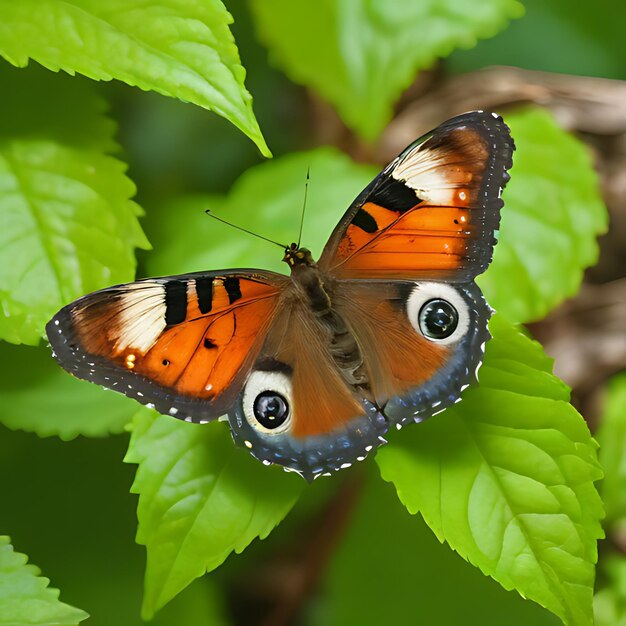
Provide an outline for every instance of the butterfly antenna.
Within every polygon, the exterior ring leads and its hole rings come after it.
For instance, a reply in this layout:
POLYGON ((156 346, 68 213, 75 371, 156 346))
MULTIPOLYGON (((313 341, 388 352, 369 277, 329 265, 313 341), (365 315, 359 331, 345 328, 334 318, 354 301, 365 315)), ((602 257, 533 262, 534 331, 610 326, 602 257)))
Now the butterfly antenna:
POLYGON ((210 209, 206 209, 205 212, 208 216, 236 229, 273 244, 278 246, 285 251, 289 246, 281 244, 280 243, 258 234, 242 227, 232 223, 212 213, 210 209))
POLYGON ((307 199, 308 185, 310 177, 310 165, 307 169, 307 173, 305 185, 305 189, 303 207, 301 214, 301 218, 297 246, 299 249, 300 245, 301 239, 305 214, 306 204, 307 199))

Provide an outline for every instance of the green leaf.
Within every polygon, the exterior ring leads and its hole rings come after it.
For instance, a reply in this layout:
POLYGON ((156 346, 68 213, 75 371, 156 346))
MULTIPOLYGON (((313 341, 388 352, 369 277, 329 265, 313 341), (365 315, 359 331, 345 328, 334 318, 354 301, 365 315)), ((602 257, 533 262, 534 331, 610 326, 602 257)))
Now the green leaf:
POLYGON ((0 396, 2 400, 0 407, 0 422, 12 429, 34 432, 43 437, 54 435, 68 441, 79 435, 96 437, 122 432, 137 410, 136 403, 122 395, 110 392, 96 385, 70 377, 53 360, 49 349, 11 345, 0 341, 0 396))
POLYGON ((503 195, 505 204, 502 214, 499 242, 495 248, 493 262, 488 270, 478 281, 491 305, 513 322, 524 322, 539 319, 566 298, 575 294, 579 289, 584 269, 596 262, 598 254, 596 236, 606 230, 608 221, 607 210, 601 197, 597 179, 587 147, 574 137, 561 129, 547 111, 535 107, 505 115, 517 147, 514 155, 510 181, 503 195))
POLYGON ((607 513, 605 524, 610 541, 606 541, 600 562, 599 589, 594 599, 596 626, 626 626, 626 557, 619 550, 626 536, 626 372, 611 379, 609 386, 601 423, 597 433, 597 438, 600 445, 599 457, 605 473, 604 479, 600 484, 600 491, 607 513))
POLYGON ((504 65, 545 72, 601 77, 622 80, 626 79, 626 73, 622 49, 623 35, 623 24, 626 17, 625 5, 622 0, 603 0, 601 7, 587 2, 572 2, 568 0, 525 0, 526 15, 524 19, 515 22, 504 32, 491 39, 480 42, 473 50, 453 53, 446 61, 446 72, 457 74, 475 71, 491 65, 504 65))
POLYGON ((164 0, 148 3, 142 0, 30 0, 0 0, 0 54, 16 66, 26 66, 30 57, 53 71, 64 70, 71 74, 80 73, 96 80, 118 79, 132 85, 190 102, 216 112, 230 121, 254 141, 265 156, 271 156, 252 111, 251 96, 244 87, 245 69, 241 66, 237 48, 229 28, 232 18, 220 0, 164 0))
POLYGON ((515 0, 431 0, 425 3, 406 0, 389 0, 385 2, 373 2, 369 0, 319 0, 315 2, 294 2, 290 0, 253 0, 251 4, 261 39, 266 43, 274 60, 295 82, 312 87, 335 107, 346 124, 366 139, 374 140, 392 117, 392 107, 420 70, 430 67, 438 57, 446 57, 455 47, 472 48, 479 38, 491 37, 507 26, 510 19, 521 17, 524 7, 515 0))
MULTIPOLYGON (((523 600, 519 595, 506 591, 440 543, 421 519, 408 515, 391 486, 378 478, 372 471, 344 536, 329 564, 311 626, 335 624, 414 626, 420 624, 438 626, 457 624, 469 625, 554 626, 561 621, 534 603, 523 600), (384 511, 384 525, 381 525, 381 511, 384 511), (367 598, 376 598, 373 602, 363 601, 367 598)), ((345 501, 353 494, 346 494, 345 501)))
POLYGON ((142 409, 135 420, 126 462, 139 464, 132 492, 139 493, 137 542, 147 547, 147 562, 143 615, 146 620, 196 578, 218 567, 232 551, 241 553, 255 537, 265 538, 290 510, 305 484, 300 477, 287 473, 276 467, 265 467, 245 451, 234 446, 228 430, 223 424, 198 425, 188 424, 142 409))
POLYGON ((611 555, 602 560, 602 569, 606 579, 606 585, 594 596, 594 608, 595 626, 626 626, 626 558, 622 555, 611 555))
POLYGON ((154 250, 147 258, 147 272, 152 275, 248 266, 263 268, 285 273, 287 266, 281 262, 283 252, 268 244, 208 218, 203 212, 206 208, 253 231, 285 244, 297 240, 307 171, 310 167, 310 177, 302 242, 318 257, 331 232, 348 206, 377 173, 377 167, 357 165, 336 149, 326 147, 278 158, 249 169, 234 184, 228 196, 193 196, 176 200, 155 210, 154 218, 148 226, 154 250), (173 232, 184 233, 184 237, 172 237, 173 232))
POLYGON ((621 520, 626 520, 626 372, 613 378, 610 383, 608 396, 603 414, 602 421, 597 433, 597 439, 600 446, 599 458, 604 470, 605 476, 600 486, 600 490, 606 510, 606 524, 609 526, 621 520))
POLYGON ((37 344, 47 321, 61 306, 90 291, 133 279, 135 267, 134 249, 149 246, 136 218, 141 212, 138 206, 129 200, 136 190, 125 174, 126 165, 106 153, 114 149, 114 125, 104 115, 105 104, 92 91, 89 82, 42 72, 19 71, 5 68, 0 74, 0 170, 0 337, 15 343, 37 344))
POLYGON ((602 476, 596 457, 596 446, 583 419, 568 402, 568 389, 550 373, 550 365, 538 345, 496 316, 490 325, 494 338, 487 345, 480 386, 467 390, 461 403, 422 424, 408 429, 379 451, 377 458, 384 479, 393 482, 403 503, 413 515, 419 511, 438 538, 504 586, 543 605, 570 625, 592 624, 592 598, 597 537, 603 536, 599 521, 604 511, 593 482, 602 476))
POLYGON ((73 626, 90 616, 83 611, 59 601, 59 591, 48 587, 49 579, 40 576, 40 570, 33 565, 27 564, 27 556, 14 552, 8 536, 0 536, 0 626, 73 626))

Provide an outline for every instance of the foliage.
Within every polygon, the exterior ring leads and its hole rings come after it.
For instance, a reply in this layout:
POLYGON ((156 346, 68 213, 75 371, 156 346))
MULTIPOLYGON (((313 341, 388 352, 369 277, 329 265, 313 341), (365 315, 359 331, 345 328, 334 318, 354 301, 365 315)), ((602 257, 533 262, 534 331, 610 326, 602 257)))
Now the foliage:
POLYGON ((104 114, 105 104, 92 90, 89 84, 68 80, 56 81, 46 73, 38 80, 14 70, 5 74, 2 89, 12 97, 2 99, 2 122, 0 126, 0 209, 3 227, 0 231, 0 338, 16 343, 37 344, 42 336, 45 323, 62 305, 89 291, 132 279, 135 269, 134 248, 149 246, 136 219, 142 212, 129 198, 135 193, 135 186, 124 174, 126 166, 109 153, 116 148, 113 137, 116 127, 104 114), (69 99, 79 113, 75 115, 67 105, 69 99), (49 103, 43 112, 39 106, 42 101, 49 103))
POLYGON ((494 261, 487 273, 478 280, 492 306, 512 321, 526 322, 542 318, 555 306, 578 290, 584 269, 596 262, 599 250, 594 236, 607 229, 606 209, 598 190, 598 183, 587 149, 573 137, 561 130, 548 113, 538 109, 528 109, 506 117, 517 145, 511 180, 504 193, 505 207, 502 213, 501 238, 494 252, 494 261))
POLYGON ((601 445, 600 459, 607 474, 599 487, 606 509, 607 545, 603 546, 606 553, 600 572, 600 589, 595 598, 594 611, 597 626, 626 626, 626 559, 619 545, 626 532, 626 491, 624 487, 626 483, 626 375, 622 374, 613 378, 610 383, 601 426, 597 434, 598 441, 601 445))
POLYGON ((27 556, 14 552, 9 537, 0 536, 0 624, 10 626, 18 624, 44 626, 74 626, 89 616, 85 612, 58 601, 58 590, 48 587, 49 580, 41 576, 38 568, 27 563, 27 556))
POLYGON ((601 462, 606 471, 606 476, 601 485, 601 491, 606 510, 608 525, 626 521, 626 491, 624 487, 626 480, 626 414, 624 410, 626 406, 626 373, 612 379, 609 389, 609 393, 601 426, 597 434, 597 438, 602 447, 601 462))
POLYGON ((594 617, 596 626, 626 626, 626 560, 623 555, 612 554, 604 559, 602 566, 603 584, 594 599, 594 617))
POLYGON ((359 623, 367 626, 386 623, 402 626, 409 624, 506 624, 510 626, 555 626, 559 620, 536 604, 524 601, 518 594, 508 592, 439 542, 420 516, 407 515, 392 486, 371 475, 364 485, 352 522, 341 545, 331 560, 321 596, 316 607, 314 625, 359 623), (381 533, 380 511, 384 511, 384 529, 381 533), (384 601, 364 602, 364 598, 386 599, 384 601), (412 608, 407 612, 407 598, 412 608))
POLYGON ((25 66, 31 58, 54 71, 64 70, 71 74, 80 73, 97 80, 116 79, 205 107, 228 119, 249 136, 266 156, 270 155, 252 111, 250 95, 243 85, 245 70, 240 64, 238 52, 229 28, 232 19, 220 0, 201 1, 161 0, 148 6, 142 0, 75 0, 71 2, 60 0, 24 0, 17 3, 5 0, 0 3, 0 54, 14 65, 25 66))
POLYGON ((137 409, 136 404, 127 398, 66 375, 50 357, 49 349, 41 347, 20 347, 0 342, 0 361, 12 364, 0 380, 0 392, 4 405, 0 420, 7 427, 36 433, 42 437, 55 435, 64 440, 71 440, 79 435, 92 436, 104 436, 123 432, 137 409))
POLYGON ((626 66, 622 47, 623 31, 621 27, 624 7, 622 0, 602 0, 601 8, 584 3, 573 3, 569 0, 524 0, 525 19, 513 21, 509 28, 492 38, 481 41, 471 50, 453 52, 447 60, 447 66, 452 73, 467 72, 489 65, 508 65, 542 71, 617 79, 626 79, 626 66))
POLYGON ((138 510, 139 526, 137 542, 146 545, 148 554, 143 617, 148 619, 195 578, 219 566, 232 551, 242 552, 255 537, 265 538, 290 510, 304 486, 301 480, 274 467, 267 470, 244 451, 233 446, 226 425, 214 423, 211 428, 180 428, 181 423, 144 409, 135 417, 132 436, 126 461, 140 464, 132 490, 140 495, 138 510))
MULTIPOLYGON (((0 422, 12 429, 68 439, 121 433, 130 423, 131 437, 125 461, 138 466, 131 492, 139 495, 137 542, 147 548, 143 617, 149 617, 180 593, 170 614, 166 608, 156 616, 157 623, 227 623, 221 571, 237 576, 237 564, 255 557, 263 540, 294 506, 294 514, 310 516, 309 499, 319 498, 322 507, 333 490, 264 466, 233 445, 224 424, 193 426, 137 408, 133 402, 66 376, 40 347, 44 324, 59 307, 86 292, 134 278, 138 255, 141 275, 248 265, 281 271, 280 257, 274 249, 207 219, 207 208, 284 244, 296 237, 307 169, 310 171, 304 242, 317 255, 343 210, 379 169, 379 165, 358 163, 336 147, 301 148, 319 142, 310 128, 294 130, 273 87, 264 94, 275 117, 296 137, 284 156, 248 168, 252 160, 214 152, 209 160, 218 171, 229 158, 236 164, 228 173, 228 185, 200 187, 182 195, 173 190, 186 187, 147 173, 155 189, 140 189, 144 213, 132 199, 136 187, 126 174, 129 159, 131 177, 142 168, 138 153, 170 154, 161 123, 141 132, 142 150, 136 149, 132 120, 152 115, 157 98, 57 71, 105 81, 113 79, 180 99, 222 115, 270 155, 252 110, 229 14, 219 0, 0 0, 0 54, 13 65, 26 66, 30 58, 58 73, 0 65, 0 422), (123 153, 115 140, 117 118, 122 122, 123 153), (181 593, 196 577, 218 570, 181 593), (246 550, 243 560, 227 557, 246 550)), ((593 484, 601 475, 596 446, 580 414, 569 404, 569 389, 552 374, 552 364, 540 347, 515 325, 544 316, 579 287, 583 270, 598 258, 595 237, 606 228, 606 214, 586 147, 566 133, 545 110, 519 109, 506 112, 517 146, 498 243, 490 270, 479 280, 490 302, 500 313, 492 322, 480 386, 465 392, 462 403, 424 423, 395 434, 375 458, 384 480, 392 482, 408 515, 370 461, 345 473, 364 486, 345 540, 329 563, 321 595, 311 606, 310 623, 414 623, 414 601, 437 623, 486 622, 467 605, 473 593, 489 608, 492 622, 554 624, 555 617, 519 596, 534 600, 571 625, 591 625, 596 541, 601 535, 602 504, 593 484), (383 594, 380 606, 369 611, 362 598, 383 594), (446 543, 477 569, 435 540, 446 543)), ((265 68, 257 83, 274 85, 261 53, 248 40, 253 26, 268 47, 271 59, 295 80, 333 104, 346 124, 366 140, 377 139, 403 91, 419 72, 453 51, 492 36, 522 14, 517 0, 291 3, 259 0, 232 26, 250 49, 249 68, 265 68)), ((130 466, 104 467, 100 476, 77 477, 77 467, 91 467, 80 452, 94 441, 66 442, 70 458, 46 451, 53 442, 20 438, 20 432, 0 431, 1 461, 24 470, 7 482, 3 504, 19 534, 19 509, 28 510, 24 537, 39 537, 48 522, 43 512, 55 510, 58 527, 74 528, 76 557, 82 546, 123 533, 116 520, 127 518, 124 506, 109 512, 106 498, 86 529, 72 527, 73 518, 86 514, 110 480, 128 486, 130 466), (45 459, 68 472, 42 495, 37 489, 49 477, 23 459, 45 459), (72 479, 94 498, 62 487, 72 479)), ((58 601, 56 594, 4 539, 0 546, 0 623, 77 624, 86 615, 58 601)), ((609 534, 624 521, 623 379, 617 379, 600 436, 607 475, 601 491, 607 505, 609 534)), ((599 624, 623 618, 623 561, 613 555, 603 568, 604 586, 595 601, 599 624)), ((138 599, 122 600, 93 614, 93 623, 138 623, 138 599)), ((116 597, 132 586, 129 574, 103 574, 96 584, 116 597)), ((139 562, 127 545, 119 548, 112 562, 128 560, 130 573, 139 562)), ((64 588, 87 589, 87 582, 73 570, 64 588)), ((175 120, 190 119, 190 106, 173 105, 175 120)), ((119 462, 119 438, 101 442, 119 462)))
POLYGON ((413 515, 419 511, 437 536, 508 589, 516 588, 523 596, 539 601, 569 624, 592 624, 591 615, 597 538, 601 536, 602 504, 593 483, 602 476, 595 454, 595 446, 583 418, 568 404, 569 394, 563 383, 551 375, 551 361, 544 356, 540 346, 495 317, 490 324, 493 338, 488 345, 478 387, 467 391, 462 402, 420 427, 407 432, 391 445, 378 451, 377 459, 383 478, 394 483, 400 499, 413 515))
POLYGON ((288 0, 254 0, 252 4, 260 35, 268 46, 275 62, 281 66, 294 81, 311 87, 335 106, 345 123, 369 141, 375 139, 392 116, 392 107, 404 89, 408 87, 417 72, 430 67, 439 56, 447 56, 455 47, 471 48, 480 37, 489 37, 505 27, 509 20, 523 15, 522 5, 515 0, 451 0, 420 2, 389 0, 382 5, 368 0, 331 1, 295 3, 288 0))
POLYGON ((278 242, 289 243, 297 238, 300 216, 292 209, 302 205, 307 169, 311 171, 303 235, 306 244, 318 257, 339 216, 360 190, 377 174, 377 168, 370 165, 359 165, 334 148, 322 147, 310 151, 293 153, 248 169, 235 183, 227 196, 180 197, 158 209, 151 235, 156 250, 146 260, 147 271, 154 275, 202 270, 208 267, 244 267, 251 264, 282 273, 285 266, 275 248, 264 246, 255 249, 252 258, 249 242, 227 226, 208 220, 202 210, 208 208, 220 215, 236 220, 255 232, 266 233, 278 242), (174 227, 184 229, 189 235, 184 239, 174 239, 169 235, 174 227), (213 243, 206 245, 207 237, 213 243), (271 224, 271 233, 266 232, 271 224))

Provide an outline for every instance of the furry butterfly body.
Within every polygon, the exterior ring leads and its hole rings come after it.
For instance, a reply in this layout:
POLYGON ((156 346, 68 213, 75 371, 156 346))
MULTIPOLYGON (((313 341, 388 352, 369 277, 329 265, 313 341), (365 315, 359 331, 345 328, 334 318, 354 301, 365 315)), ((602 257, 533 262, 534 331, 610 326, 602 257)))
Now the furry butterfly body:
POLYGON ((383 444, 386 430, 430 417, 458 400, 464 388, 474 382, 488 336, 487 324, 491 311, 473 280, 490 262, 502 204, 500 193, 507 180, 514 145, 506 125, 494 113, 472 112, 450 120, 412 144, 389 164, 354 201, 331 235, 317 262, 308 250, 292 244, 283 255, 291 276, 256 270, 228 270, 142 280, 92 293, 64 307, 49 323, 46 330, 58 362, 73 375, 118 390, 163 413, 191 422, 205 423, 227 414, 234 440, 266 464, 277 463, 310 479, 347 467, 383 444))

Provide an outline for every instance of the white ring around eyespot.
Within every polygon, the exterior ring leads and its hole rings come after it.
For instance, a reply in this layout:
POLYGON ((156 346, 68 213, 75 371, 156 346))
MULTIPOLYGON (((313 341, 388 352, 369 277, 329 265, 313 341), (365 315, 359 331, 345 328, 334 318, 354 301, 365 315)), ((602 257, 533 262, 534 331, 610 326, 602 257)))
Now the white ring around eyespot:
POLYGON ((432 282, 421 282, 416 284, 409 297, 406 304, 407 315, 411 324, 416 331, 427 340, 443 345, 451 344, 460 340, 466 333, 469 327, 470 319, 470 314, 468 305, 459 292, 452 286, 444 283, 432 282), (443 339, 437 339, 426 336, 420 328, 420 312, 425 303, 434 299, 441 299, 450 303, 458 312, 458 323, 456 329, 450 336, 443 339))
POLYGON ((242 400, 243 406, 243 411, 247 421, 255 430, 269 434, 279 434, 287 432, 291 429, 293 409, 292 390, 292 385, 289 376, 281 372, 273 371, 264 371, 256 370, 251 373, 246 383, 242 400), (253 409, 255 400, 258 395, 266 391, 275 392, 281 395, 286 399, 288 406, 288 416, 284 423, 274 429, 269 429, 260 424, 256 418, 253 409))

